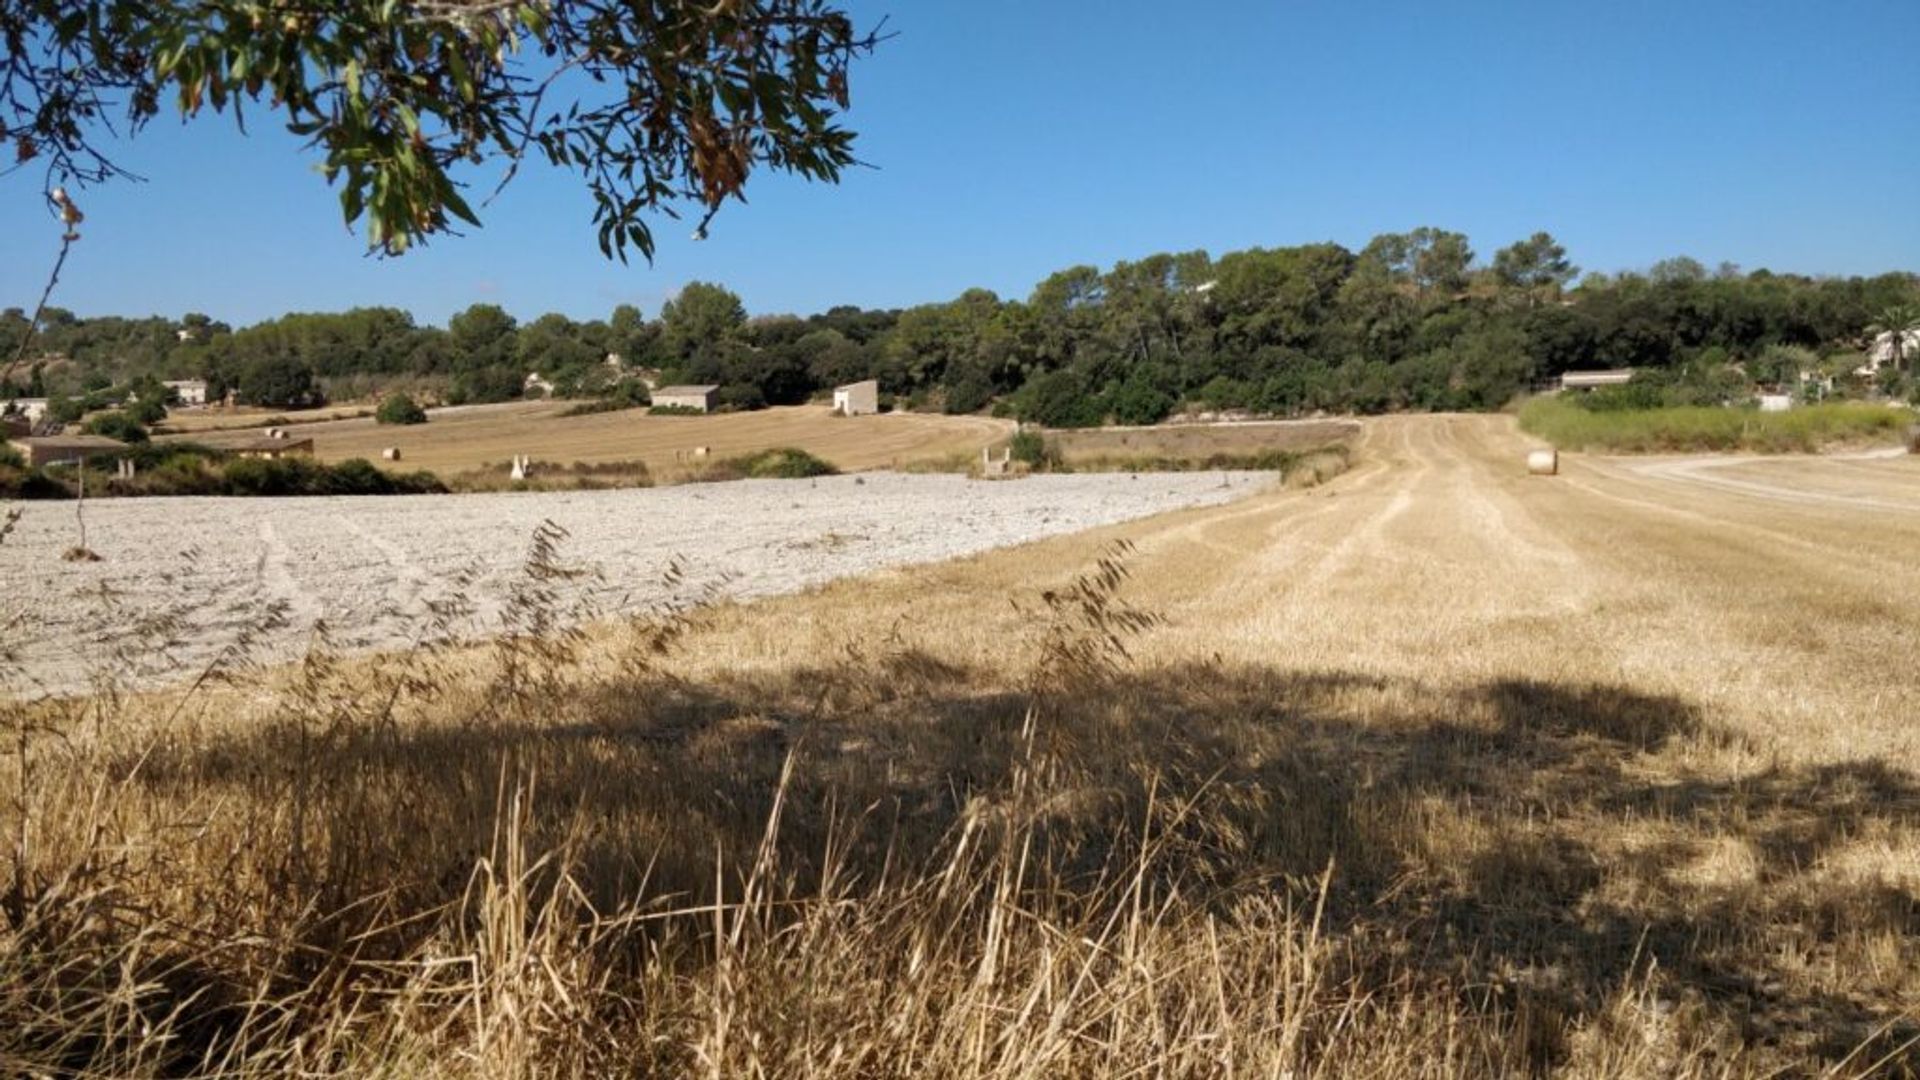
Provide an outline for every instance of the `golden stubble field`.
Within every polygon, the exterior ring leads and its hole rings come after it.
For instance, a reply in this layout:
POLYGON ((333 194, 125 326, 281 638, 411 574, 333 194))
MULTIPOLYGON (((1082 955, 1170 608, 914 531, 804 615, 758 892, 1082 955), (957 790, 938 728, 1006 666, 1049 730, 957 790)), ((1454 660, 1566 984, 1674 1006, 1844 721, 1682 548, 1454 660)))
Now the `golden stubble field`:
POLYGON ((1566 458, 1560 477, 1526 477, 1510 418, 1441 416, 1368 421, 1350 472, 1328 483, 829 586, 807 594, 556 635, 538 633, 541 560, 532 565, 524 635, 489 648, 309 664, 208 690, 14 710, 7 949, 0 960, 1 1066, 79 1060, 116 1074, 190 1071, 209 1054, 230 1073, 383 1071, 413 1075, 1636 1076, 1913 1075, 1920 1067, 1920 608, 1920 462, 1907 458, 1717 462, 1566 458))
POLYGON ((1159 459, 1200 462, 1216 457, 1243 457, 1280 452, 1300 452, 1347 443, 1357 435, 1362 425, 1350 420, 1286 420, 1164 425, 1151 427, 1118 427, 1050 431, 1046 437, 1063 461, 1070 466, 1088 467, 1159 459))
MULTIPOLYGON (((984 418, 910 414, 838 417, 822 404, 706 416, 653 416, 640 409, 567 417, 561 415, 573 402, 539 401, 498 405, 453 407, 433 410, 426 425, 381 426, 368 417, 307 421, 303 414, 290 414, 289 438, 313 438, 317 457, 330 463, 358 457, 379 463, 385 447, 401 450, 400 468, 429 470, 447 476, 508 462, 517 454, 556 465, 643 461, 654 474, 668 476, 686 469, 696 448, 707 447, 709 459, 736 456, 776 447, 802 448, 847 471, 965 460, 1012 431, 1012 423, 984 418)), ((217 447, 236 438, 257 438, 257 421, 243 433, 228 429, 181 429, 184 435, 217 447)))

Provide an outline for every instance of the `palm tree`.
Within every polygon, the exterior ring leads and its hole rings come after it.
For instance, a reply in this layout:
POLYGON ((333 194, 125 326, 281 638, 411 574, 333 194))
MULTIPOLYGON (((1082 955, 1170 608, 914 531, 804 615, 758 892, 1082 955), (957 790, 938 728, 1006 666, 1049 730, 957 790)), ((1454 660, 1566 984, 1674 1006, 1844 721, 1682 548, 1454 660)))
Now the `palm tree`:
POLYGON ((1902 371, 1905 367, 1906 339, 1909 334, 1920 332, 1920 304, 1896 304, 1881 311, 1873 324, 1867 328, 1867 333, 1875 344, 1881 336, 1888 336, 1895 370, 1902 371))

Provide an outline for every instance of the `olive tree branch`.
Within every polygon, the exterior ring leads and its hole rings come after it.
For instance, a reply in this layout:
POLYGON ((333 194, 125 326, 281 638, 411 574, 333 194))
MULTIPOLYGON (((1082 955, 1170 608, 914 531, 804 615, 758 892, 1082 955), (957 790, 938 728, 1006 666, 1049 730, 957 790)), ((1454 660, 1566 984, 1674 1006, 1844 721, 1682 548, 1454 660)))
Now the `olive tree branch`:
POLYGON ((52 292, 58 283, 62 269, 67 258, 72 244, 79 236, 70 229, 63 231, 61 246, 38 303, 23 335, 19 347, 4 372, 0 374, 0 385, 7 383, 15 370, 27 354, 31 342, 49 301, 52 292))

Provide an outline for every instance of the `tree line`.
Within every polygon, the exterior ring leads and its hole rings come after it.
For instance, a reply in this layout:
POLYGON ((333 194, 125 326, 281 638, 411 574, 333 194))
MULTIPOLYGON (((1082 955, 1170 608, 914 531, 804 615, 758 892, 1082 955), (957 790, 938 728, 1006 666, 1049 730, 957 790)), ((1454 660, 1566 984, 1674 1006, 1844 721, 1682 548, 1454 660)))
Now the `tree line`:
MULTIPOLYGON (((1569 370, 1635 366, 1674 384, 1790 378, 1781 365, 1850 373, 1877 327, 1913 324, 1920 276, 1813 277, 1668 259, 1643 272, 1580 275, 1561 244, 1542 232, 1479 258, 1463 233, 1423 228, 1377 237, 1358 252, 1330 243, 1236 251, 1163 253, 1101 269, 1083 264, 1055 272, 1018 300, 975 288, 951 300, 896 310, 841 306, 810 316, 749 316, 739 296, 717 283, 690 283, 652 318, 624 304, 599 321, 548 313, 524 324, 495 304, 474 304, 441 327, 422 325, 395 307, 294 314, 235 329, 198 313, 175 319, 83 318, 50 308, 34 338, 41 359, 0 393, 75 395, 144 378, 206 378, 214 398, 231 390, 241 402, 293 407, 405 386, 448 403, 502 401, 523 395, 534 372, 565 396, 627 395, 643 368, 663 382, 718 383, 723 406, 744 409, 801 402, 844 382, 877 378, 883 393, 906 407, 967 414, 990 408, 1054 426, 1153 422, 1184 406, 1275 414, 1498 408, 1536 382, 1569 370)), ((0 355, 12 352, 27 327, 23 311, 0 311, 0 355)), ((1889 370, 1883 389, 1905 392, 1905 372, 1889 370)))

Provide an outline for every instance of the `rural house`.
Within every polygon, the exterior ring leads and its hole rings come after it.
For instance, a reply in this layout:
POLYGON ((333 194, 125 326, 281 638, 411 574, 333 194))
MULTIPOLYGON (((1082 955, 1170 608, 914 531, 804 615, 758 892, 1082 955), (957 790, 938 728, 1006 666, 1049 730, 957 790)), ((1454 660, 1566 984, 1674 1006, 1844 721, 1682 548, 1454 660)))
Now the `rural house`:
POLYGON ((203 407, 207 404, 208 392, 208 384, 204 379, 166 381, 161 384, 171 392, 179 405, 191 407, 203 407))
POLYGON ((838 387, 834 391, 833 408, 836 413, 846 416, 877 414, 878 410, 878 384, 876 380, 868 380, 838 387))
POLYGON ((0 413, 23 416, 29 423, 36 423, 46 415, 49 405, 48 399, 43 397, 35 398, 21 397, 0 404, 0 413))
POLYGON ((686 408, 704 412, 710 412, 717 403, 718 385, 679 385, 663 387, 654 390, 651 395, 652 405, 657 407, 686 408))
POLYGON ((78 462, 84 458, 112 453, 126 449, 126 443, 108 437, 88 434, 54 435, 11 439, 9 445, 19 452, 27 467, 39 467, 53 464, 78 462))
MULTIPOLYGON (((1866 362, 1855 369, 1855 374, 1864 377, 1876 377, 1882 367, 1895 361, 1895 336, 1893 332, 1887 331, 1876 335, 1866 353, 1866 362)), ((1908 365, 1920 357, 1920 329, 1904 331, 1900 337, 1900 355, 1908 365)))

